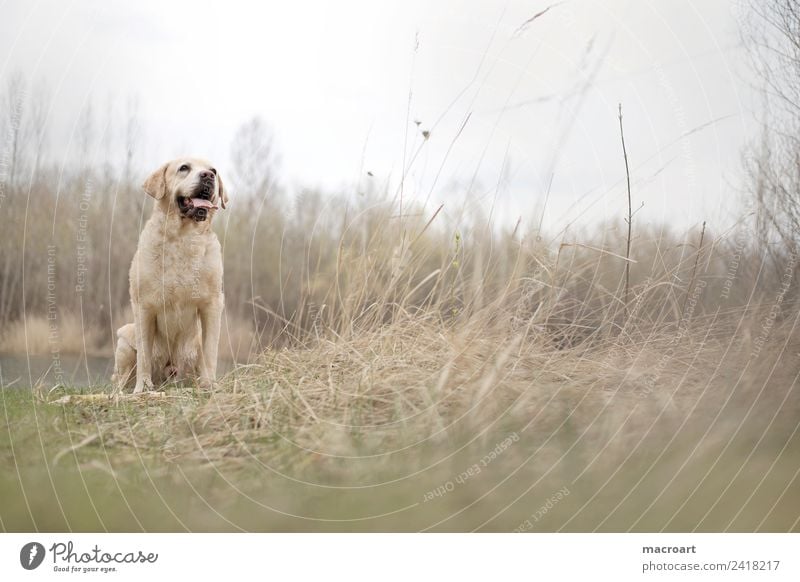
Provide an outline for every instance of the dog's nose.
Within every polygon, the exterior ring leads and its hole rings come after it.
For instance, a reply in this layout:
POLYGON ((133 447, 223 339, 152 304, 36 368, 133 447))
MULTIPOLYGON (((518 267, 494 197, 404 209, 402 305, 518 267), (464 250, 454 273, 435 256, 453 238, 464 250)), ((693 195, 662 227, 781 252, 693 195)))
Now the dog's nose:
POLYGON ((203 171, 199 173, 200 179, 205 180, 213 180, 214 176, 213 172, 207 171, 203 171))

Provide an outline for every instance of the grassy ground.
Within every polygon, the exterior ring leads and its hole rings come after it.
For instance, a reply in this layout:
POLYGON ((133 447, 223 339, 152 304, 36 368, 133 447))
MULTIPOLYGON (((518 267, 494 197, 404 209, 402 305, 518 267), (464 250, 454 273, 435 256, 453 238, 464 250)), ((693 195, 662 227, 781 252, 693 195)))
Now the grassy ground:
MULTIPOLYGON (((777 249, 762 249, 747 232, 715 234, 702 227, 680 236, 663 229, 641 229, 632 240, 612 224, 593 236, 563 233, 547 242, 540 232, 497 231, 480 219, 468 228, 435 224, 442 208, 397 221, 391 204, 317 218, 274 240, 281 253, 269 253, 270 244, 248 243, 253 255, 237 254, 226 238, 226 297, 241 309, 248 303, 260 341, 247 342, 247 333, 227 333, 232 352, 261 353, 256 360, 227 374, 211 392, 170 385, 160 398, 59 401, 71 390, 21 387, 0 390, 0 527, 6 530, 288 531, 496 531, 784 531, 800 529, 800 437, 797 433, 800 405, 795 382, 800 369, 794 258, 777 249), (296 249, 282 261, 284 244, 296 249), (630 259, 619 253, 633 242, 630 259), (248 284, 229 295, 237 280, 248 284)), ((30 352, 34 338, 47 353, 81 345, 86 322, 53 311, 46 324, 5 329, 6 340, 30 352)), ((32 282, 26 293, 47 288, 32 282)), ((97 345, 112 345, 98 335, 97 345)))
POLYGON ((65 391, 0 390, 0 527, 7 531, 93 530, 126 531, 419 531, 663 531, 800 531, 800 436, 797 431, 800 408, 796 386, 800 345, 793 319, 775 323, 763 348, 754 351, 756 319, 694 326, 661 334, 639 329, 569 346, 530 326, 521 329, 485 316, 456 324, 410 315, 371 330, 267 352, 259 362, 228 374, 213 392, 199 392, 190 386, 169 386, 163 397, 113 403, 100 401, 53 404, 65 391))

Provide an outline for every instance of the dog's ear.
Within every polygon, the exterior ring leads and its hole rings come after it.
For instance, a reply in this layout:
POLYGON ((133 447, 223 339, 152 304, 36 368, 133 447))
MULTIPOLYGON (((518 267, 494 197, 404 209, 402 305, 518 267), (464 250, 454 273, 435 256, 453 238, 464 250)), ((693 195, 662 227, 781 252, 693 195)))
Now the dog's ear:
POLYGON ((166 193, 166 175, 169 164, 166 163, 157 170, 146 179, 142 187, 147 194, 158 200, 162 199, 166 193))
POLYGON ((219 195, 221 200, 221 205, 224 210, 229 199, 227 191, 220 176, 218 174, 216 179, 217 179, 219 195))

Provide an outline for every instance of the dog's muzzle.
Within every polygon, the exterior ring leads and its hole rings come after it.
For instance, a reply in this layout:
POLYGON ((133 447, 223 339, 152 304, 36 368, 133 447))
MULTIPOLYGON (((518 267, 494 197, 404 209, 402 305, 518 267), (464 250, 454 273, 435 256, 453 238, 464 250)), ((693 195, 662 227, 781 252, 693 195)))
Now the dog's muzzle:
POLYGON ((214 191, 214 178, 202 180, 197 188, 191 197, 178 197, 178 203, 182 216, 192 219, 198 222, 206 220, 209 211, 218 209, 218 206, 211 201, 214 191))

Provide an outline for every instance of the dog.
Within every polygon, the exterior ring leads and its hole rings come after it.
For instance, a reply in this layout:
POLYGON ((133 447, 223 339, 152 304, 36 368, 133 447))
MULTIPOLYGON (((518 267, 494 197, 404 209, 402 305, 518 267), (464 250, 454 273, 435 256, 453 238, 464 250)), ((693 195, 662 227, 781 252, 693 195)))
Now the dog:
POLYGON ((195 379, 201 388, 210 388, 216 378, 217 356, 224 299, 222 284, 223 272, 221 246, 210 225, 220 205, 224 209, 228 203, 228 194, 216 169, 204 159, 180 158, 162 165, 143 184, 144 192, 156 200, 153 212, 143 228, 129 272, 129 288, 134 321, 118 329, 112 380, 116 394, 131 386, 135 377, 134 393, 140 393, 174 380, 195 379))

